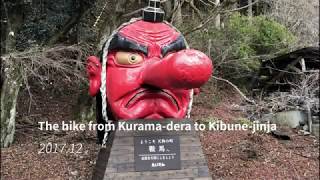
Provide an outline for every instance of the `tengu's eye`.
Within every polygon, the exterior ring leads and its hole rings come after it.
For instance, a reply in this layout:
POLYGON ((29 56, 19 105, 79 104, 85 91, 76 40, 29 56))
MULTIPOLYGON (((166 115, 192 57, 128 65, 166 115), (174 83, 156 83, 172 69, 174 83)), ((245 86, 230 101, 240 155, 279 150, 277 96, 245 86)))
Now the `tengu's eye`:
POLYGON ((115 58, 117 63, 121 65, 133 65, 141 63, 143 61, 143 57, 139 54, 138 53, 126 52, 119 51, 118 53, 117 51, 115 58))

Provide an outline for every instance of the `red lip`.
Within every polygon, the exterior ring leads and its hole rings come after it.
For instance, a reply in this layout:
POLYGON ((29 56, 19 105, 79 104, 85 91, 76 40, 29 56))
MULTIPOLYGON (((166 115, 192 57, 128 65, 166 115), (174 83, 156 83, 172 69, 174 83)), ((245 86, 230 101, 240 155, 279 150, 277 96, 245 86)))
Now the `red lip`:
POLYGON ((129 100, 126 104, 125 107, 128 108, 132 107, 135 104, 140 100, 145 97, 148 96, 152 96, 156 98, 158 97, 162 98, 164 97, 170 99, 171 101, 177 108, 179 111, 179 106, 177 101, 173 95, 165 90, 158 89, 160 90, 143 89, 138 92, 131 98, 129 100))

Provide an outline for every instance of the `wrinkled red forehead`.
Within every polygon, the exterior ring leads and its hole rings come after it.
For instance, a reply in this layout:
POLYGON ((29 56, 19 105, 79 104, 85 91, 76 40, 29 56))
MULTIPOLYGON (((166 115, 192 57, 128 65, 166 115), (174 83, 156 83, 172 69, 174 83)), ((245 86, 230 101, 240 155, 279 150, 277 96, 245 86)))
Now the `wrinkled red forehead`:
POLYGON ((161 47, 169 44, 178 38, 180 34, 174 29, 168 25, 164 23, 156 23, 148 22, 141 20, 140 20, 122 28, 119 32, 120 35, 129 39, 133 40, 138 43, 146 46, 150 46, 150 45, 155 43, 161 47))

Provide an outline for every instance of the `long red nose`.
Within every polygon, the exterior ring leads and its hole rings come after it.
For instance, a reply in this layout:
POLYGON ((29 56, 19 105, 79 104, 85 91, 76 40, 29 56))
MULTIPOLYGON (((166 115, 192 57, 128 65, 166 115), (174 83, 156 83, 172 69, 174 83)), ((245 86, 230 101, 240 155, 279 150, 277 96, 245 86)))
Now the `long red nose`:
POLYGON ((192 50, 188 49, 169 55, 165 58, 159 61, 151 62, 146 68, 142 75, 143 83, 158 87, 164 89, 187 89, 198 88, 206 82, 207 82, 211 75, 213 67, 212 62, 205 54, 201 52, 196 50, 192 50))

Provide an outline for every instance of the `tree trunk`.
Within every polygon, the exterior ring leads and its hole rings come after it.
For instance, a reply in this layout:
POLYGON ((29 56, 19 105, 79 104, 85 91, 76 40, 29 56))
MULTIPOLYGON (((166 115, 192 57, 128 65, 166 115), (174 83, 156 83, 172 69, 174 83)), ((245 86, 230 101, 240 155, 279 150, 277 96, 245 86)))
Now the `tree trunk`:
POLYGON ((172 20, 172 24, 174 24, 176 26, 180 26, 183 22, 181 8, 181 4, 180 0, 174 0, 174 8, 175 12, 174 12, 172 20))
MULTIPOLYGON (((8 57, 4 57, 1 60, 2 65, 1 78, 1 125, 1 148, 8 147, 13 143, 14 139, 15 130, 16 108, 16 104, 20 88, 22 81, 22 68, 20 62, 13 58, 8 57)), ((16 36, 15 34, 21 25, 22 23, 22 17, 19 11, 14 11, 10 17, 7 13, 8 21, 12 22, 10 25, 5 27, 4 31, 6 35, 5 37, 3 53, 10 53, 16 51, 16 36)))
MULTIPOLYGON (((215 19, 215 27, 218 29, 220 29, 221 23, 221 19, 220 21, 221 17, 220 19, 220 14, 217 14, 216 18, 215 19)), ((220 4, 220 0, 215 0, 216 7, 217 6, 221 5, 220 4)))
POLYGON ((22 83, 21 68, 20 64, 16 62, 15 61, 14 59, 10 59, 6 61, 3 64, 5 71, 5 75, 3 84, 1 90, 1 148, 10 146, 13 143, 15 130, 16 105, 18 95, 21 84, 22 83))
POLYGON ((170 19, 170 18, 172 14, 172 2, 170 1, 165 1, 163 4, 163 6, 165 13, 166 20, 170 19))
POLYGON ((250 4, 252 4, 252 0, 248 0, 248 6, 249 4, 248 9, 248 10, 247 14, 249 18, 249 23, 252 23, 253 9, 252 5, 250 4))

